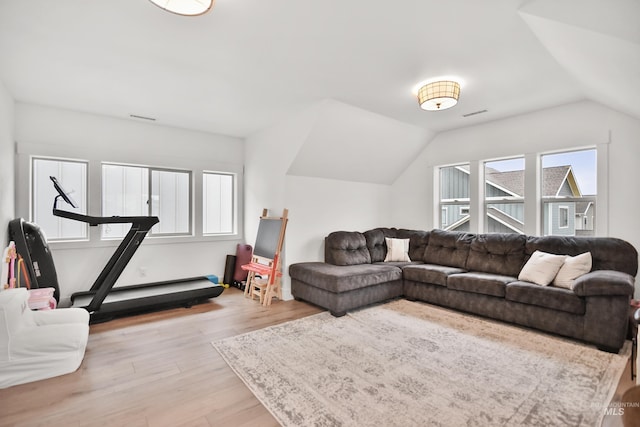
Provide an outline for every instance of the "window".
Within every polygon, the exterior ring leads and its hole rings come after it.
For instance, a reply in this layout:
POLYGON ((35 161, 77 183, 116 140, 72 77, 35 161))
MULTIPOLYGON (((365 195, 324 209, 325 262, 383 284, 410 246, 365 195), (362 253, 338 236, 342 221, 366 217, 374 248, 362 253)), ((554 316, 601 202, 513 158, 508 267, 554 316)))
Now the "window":
MULTIPOLYGON (((102 216, 149 216, 148 199, 148 192, 149 188, 147 168, 130 166, 103 164, 102 169, 102 216)), ((130 228, 130 224, 104 224, 101 226, 102 232, 102 237, 106 239, 124 237, 130 228)))
POLYGON ((151 230, 153 234, 189 234, 191 231, 191 173, 184 171, 158 170, 151 170, 151 215, 156 216, 160 219, 160 223, 155 226, 155 230, 151 230))
MULTIPOLYGON (((104 216, 158 216, 160 222, 151 230, 151 235, 185 235, 191 233, 191 172, 183 171, 135 166, 108 164, 102 164, 102 210, 104 216)), ((130 228, 130 224, 104 224, 102 228, 102 238, 122 238, 130 228)))
POLYGON ((440 207, 441 214, 439 224, 439 228, 446 230, 463 231, 469 231, 469 210, 470 192, 469 177, 470 171, 469 164, 465 164, 455 166, 443 167, 439 169, 440 179, 440 207))
POLYGON ((82 240, 88 238, 87 224, 53 216, 52 211, 54 200, 58 194, 49 177, 54 175, 78 205, 78 209, 74 209, 61 201, 57 207, 63 210, 71 210, 78 213, 87 214, 87 162, 72 160, 49 159, 43 158, 32 158, 32 207, 31 218, 41 229, 50 241, 61 240, 82 240))
POLYGON ((477 188, 471 201, 469 181, 477 182, 475 163, 439 167, 434 178, 439 178, 438 186, 439 194, 436 198, 440 203, 434 207, 434 215, 439 215, 435 225, 442 229, 488 233, 506 233, 578 236, 595 236, 597 219, 597 148, 591 148, 546 154, 529 153, 523 156, 500 160, 487 160, 481 164, 484 176, 480 183, 484 181, 483 188, 477 188), (539 163, 538 169, 525 170, 525 163, 532 165, 539 163), (525 206, 530 218, 525 222, 525 206), (529 192, 525 195, 525 178, 529 192), (478 212, 478 217, 471 217, 478 212))
POLYGON ((208 172, 203 173, 203 234, 232 234, 235 230, 235 203, 234 186, 235 176, 231 174, 208 172))
POLYGON ((596 160, 596 149, 583 150, 541 155, 542 177, 542 226, 544 235, 564 235, 591 236, 595 235, 596 195, 597 191, 596 160))
POLYGON ((524 233, 524 180, 525 166, 524 157, 511 159, 486 162, 484 167, 485 179, 485 231, 489 233, 524 233))
POLYGON ((448 211, 447 207, 443 207, 441 210, 441 228, 444 228, 449 224, 448 219, 448 211))
POLYGON ((558 224, 559 228, 568 228, 569 224, 569 207, 565 206, 559 206, 558 209, 558 224))

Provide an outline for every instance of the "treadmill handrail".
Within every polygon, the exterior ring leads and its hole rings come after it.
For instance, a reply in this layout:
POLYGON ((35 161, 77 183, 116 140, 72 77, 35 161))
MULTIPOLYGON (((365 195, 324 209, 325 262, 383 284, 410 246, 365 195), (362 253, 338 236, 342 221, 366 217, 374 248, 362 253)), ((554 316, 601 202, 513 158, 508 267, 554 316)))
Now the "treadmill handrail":
POLYGON ((95 226, 103 224, 118 223, 125 223, 140 224, 142 228, 148 231, 156 224, 160 221, 157 216, 118 216, 102 217, 86 215, 54 208, 53 211, 53 215, 60 217, 87 223, 91 226, 95 226))

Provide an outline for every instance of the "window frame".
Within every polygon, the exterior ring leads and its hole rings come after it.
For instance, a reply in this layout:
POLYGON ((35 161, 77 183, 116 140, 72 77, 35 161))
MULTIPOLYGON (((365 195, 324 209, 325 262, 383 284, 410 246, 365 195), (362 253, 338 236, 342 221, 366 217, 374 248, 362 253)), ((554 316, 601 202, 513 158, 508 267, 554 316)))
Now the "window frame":
MULTIPOLYGON (((31 220, 32 209, 32 183, 31 158, 80 161, 88 164, 87 174, 88 184, 85 191, 87 195, 86 206, 86 214, 93 216, 102 216, 102 190, 101 167, 103 163, 122 165, 143 166, 150 164, 171 169, 192 171, 192 224, 193 234, 179 236, 147 235, 144 244, 151 246, 178 243, 210 243, 240 241, 244 239, 245 206, 244 193, 245 168, 239 160, 218 161, 209 157, 188 153, 183 156, 166 156, 162 152, 146 154, 136 151, 119 152, 109 149, 103 150, 95 147, 81 146, 64 146, 28 143, 18 141, 16 147, 16 169, 15 184, 17 193, 23 196, 16 199, 15 216, 31 220), (236 229, 232 235, 202 235, 202 181, 200 176, 203 170, 210 170, 236 174, 236 229)), ((48 242, 51 248, 65 250, 95 248, 111 248, 117 246, 120 242, 119 238, 101 239, 101 227, 88 227, 88 237, 82 240, 76 239, 68 241, 57 240, 48 242)), ((44 197, 47 212, 50 208, 49 203, 53 204, 53 194, 50 201, 48 196, 44 197)))
POLYGON ((202 185, 202 236, 233 236, 238 234, 238 173, 220 171, 206 170, 201 171, 202 185), (231 204, 231 220, 232 224, 230 232, 223 232, 211 233, 205 231, 205 175, 214 175, 231 176, 231 195, 232 199, 231 204))

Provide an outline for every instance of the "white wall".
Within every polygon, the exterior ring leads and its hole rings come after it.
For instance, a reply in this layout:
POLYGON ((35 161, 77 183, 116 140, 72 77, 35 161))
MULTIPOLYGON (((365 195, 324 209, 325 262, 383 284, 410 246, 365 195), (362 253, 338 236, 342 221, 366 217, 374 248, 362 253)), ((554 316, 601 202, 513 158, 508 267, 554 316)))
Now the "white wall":
POLYGON ((14 100, 7 90, 2 81, 0 81, 0 247, 4 248, 8 242, 7 231, 8 222, 15 217, 14 163, 15 159, 14 124, 14 100))
MULTIPOLYGON (((634 194, 635 185, 640 181, 640 169, 637 165, 640 158, 640 120, 612 110, 594 102, 584 101, 484 124, 441 133, 437 135, 393 185, 391 197, 393 206, 407 206, 403 209, 393 209, 391 217, 392 225, 401 227, 429 229, 435 227, 437 202, 434 198, 434 169, 439 166, 470 161, 472 166, 481 164, 483 160, 547 152, 597 145, 598 149, 598 234, 623 238, 640 250, 640 230, 637 226, 637 214, 640 210, 640 198, 634 194)), ((636 289, 636 297, 640 297, 640 289, 636 289)))
POLYGON ((284 122, 250 136, 245 142, 245 235, 248 244, 254 245, 261 213, 264 208, 269 209, 273 215, 280 215, 285 207, 285 176, 287 171, 314 124, 319 106, 315 106, 304 111, 284 122))
POLYGON ((288 173, 290 166, 316 125, 324 123, 319 111, 327 106, 326 102, 312 107, 278 125, 253 135, 246 140, 245 173, 245 232, 247 243, 254 245, 260 216, 263 208, 269 209, 271 215, 280 215, 283 208, 289 209, 289 219, 285 240, 283 263, 283 298, 290 298, 290 279, 288 275, 288 265, 296 262, 324 260, 323 238, 331 232, 338 230, 364 230, 380 226, 386 226, 390 220, 388 204, 390 185, 364 183, 313 177, 295 176, 288 173))
POLYGON ((391 187, 387 185, 343 181, 309 177, 286 176, 286 202, 290 210, 291 219, 287 232, 289 236, 286 249, 287 260, 289 264, 308 261, 324 261, 324 238, 331 232, 340 230, 351 231, 365 231, 372 228, 389 226, 391 222, 391 209, 389 204, 391 187))
MULTIPOLYGON (((612 112, 606 116, 606 122, 611 130, 611 143, 609 153, 609 188, 606 189, 609 196, 609 234, 630 241, 640 252, 640 227, 638 227, 638 212, 640 212, 640 198, 637 194, 640 181, 640 168, 638 164, 640 160, 640 120, 632 118, 623 114, 617 114, 612 112)), ((636 298, 640 300, 640 281, 636 285, 636 298)))
MULTIPOLYGON (((89 214, 100 216, 100 195, 90 191, 100 187, 100 162, 105 161, 189 169, 197 176, 204 170, 218 170, 236 172, 239 178, 239 188, 243 187, 242 168, 244 157, 244 141, 236 138, 169 127, 126 119, 121 119, 40 106, 18 103, 15 112, 15 135, 18 149, 16 214, 29 219, 29 164, 31 155, 77 158, 89 161, 89 214)), ((200 236, 196 228, 196 236, 173 238, 147 238, 132 259, 116 286, 153 282, 209 274, 223 275, 226 255, 235 253, 235 245, 243 241, 242 235, 223 238, 207 238, 200 236)), ((64 305, 73 292, 88 289, 119 242, 104 242, 99 240, 97 227, 91 227, 91 242, 52 243, 51 247, 57 270, 64 305)), ((194 224, 201 224, 202 208, 200 198, 195 197, 194 224)), ((194 194, 203 191, 197 179, 194 194)), ((244 228, 240 216, 240 234, 244 228)), ((242 196, 238 206, 242 213, 242 196)))
POLYGON ((291 225, 297 220, 295 210, 286 205, 286 172, 313 125, 316 119, 317 107, 311 107, 285 122, 264 130, 248 138, 245 144, 245 235, 247 244, 254 245, 260 217, 264 208, 268 209, 271 216, 279 216, 286 207, 290 211, 282 258, 283 282, 283 297, 290 298, 290 286, 288 274, 289 257, 286 250, 292 243, 291 225))

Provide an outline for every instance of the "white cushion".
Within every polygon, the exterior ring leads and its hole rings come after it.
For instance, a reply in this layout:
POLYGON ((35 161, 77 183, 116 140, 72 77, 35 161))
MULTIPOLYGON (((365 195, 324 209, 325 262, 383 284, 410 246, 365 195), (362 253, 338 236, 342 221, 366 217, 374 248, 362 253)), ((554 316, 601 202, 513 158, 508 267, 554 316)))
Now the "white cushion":
POLYGON ((403 239, 385 238, 387 249, 387 253, 384 262, 409 262, 411 261, 408 254, 409 248, 409 243, 410 239, 403 239))
POLYGON ((565 255, 557 255, 539 251, 535 251, 522 269, 518 277, 518 280, 531 282, 539 285, 546 286, 551 283, 562 266, 566 257, 565 255))
POLYGON ((568 255, 553 281, 553 286, 571 289, 573 284, 577 278, 591 271, 592 265, 592 256, 590 252, 588 252, 572 257, 568 255))

